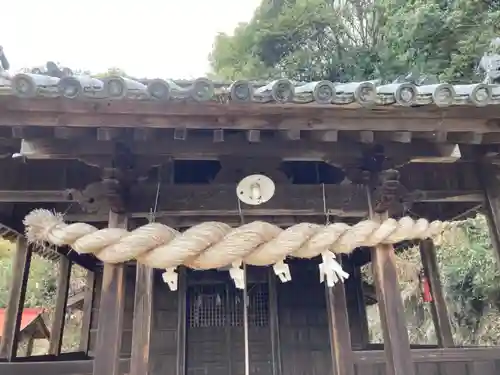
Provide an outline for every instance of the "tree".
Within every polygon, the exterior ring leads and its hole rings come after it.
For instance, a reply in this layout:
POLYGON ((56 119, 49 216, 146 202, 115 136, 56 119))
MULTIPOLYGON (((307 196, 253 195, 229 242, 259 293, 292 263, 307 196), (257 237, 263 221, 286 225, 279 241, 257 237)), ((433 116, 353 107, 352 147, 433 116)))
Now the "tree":
POLYGON ((220 33, 216 38, 210 59, 214 75, 224 79, 264 79, 284 76, 298 80, 328 79, 334 81, 342 81, 379 78, 392 79, 411 70, 436 75, 447 81, 469 81, 475 77, 475 67, 500 27, 500 6, 499 1, 453 0, 264 0, 249 23, 239 25, 232 36, 220 33))

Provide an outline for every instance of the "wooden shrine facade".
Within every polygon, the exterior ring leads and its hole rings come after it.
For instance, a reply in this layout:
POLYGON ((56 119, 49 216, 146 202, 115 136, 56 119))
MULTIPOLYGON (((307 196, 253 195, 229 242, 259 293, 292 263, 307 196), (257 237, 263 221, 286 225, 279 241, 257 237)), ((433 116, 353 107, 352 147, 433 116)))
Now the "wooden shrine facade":
MULTIPOLYGON (((500 199, 498 161, 500 134, 500 111, 490 92, 491 106, 455 105, 444 108, 434 105, 378 105, 368 108, 355 102, 340 105, 220 101, 97 99, 0 96, 0 170, 5 177, 0 180, 0 214, 6 236, 17 238, 18 248, 5 327, 0 348, 0 371, 1 375, 46 374, 56 375, 89 374, 99 375, 138 374, 202 375, 245 373, 241 297, 224 270, 196 271, 181 269, 178 290, 170 291, 154 270, 133 262, 117 265, 103 264, 91 255, 79 255, 69 249, 41 249, 25 243, 22 220, 33 208, 48 208, 64 213, 67 220, 90 222, 101 227, 133 228, 153 219, 180 230, 212 219, 236 226, 244 221, 263 220, 285 227, 301 222, 324 223, 328 220, 353 224, 371 215, 369 199, 378 214, 396 217, 407 215, 434 220, 459 220, 481 209, 489 218, 494 246, 500 257, 500 199), (30 261, 33 251, 60 263, 60 280, 48 356, 17 357, 19 318, 24 298, 30 261), (83 305, 84 316, 80 347, 77 353, 60 353, 71 264, 78 264, 90 270, 83 305), (237 205, 236 182, 252 173, 267 174, 276 184, 276 195, 261 206, 237 205)), ((248 267, 250 373, 255 375, 314 374, 357 375, 412 375, 417 374, 492 375, 500 372, 500 348, 455 347, 431 240, 421 241, 423 266, 431 282, 434 321, 439 342, 434 346, 410 346, 395 269, 394 248, 388 245, 358 249, 341 260, 351 276, 345 283, 329 288, 319 283, 316 260, 289 260, 293 280, 283 284, 268 267, 248 267), (383 346, 369 343, 365 304, 378 303, 384 335, 383 346), (363 285, 359 268, 371 261, 376 275, 374 285, 363 285)))

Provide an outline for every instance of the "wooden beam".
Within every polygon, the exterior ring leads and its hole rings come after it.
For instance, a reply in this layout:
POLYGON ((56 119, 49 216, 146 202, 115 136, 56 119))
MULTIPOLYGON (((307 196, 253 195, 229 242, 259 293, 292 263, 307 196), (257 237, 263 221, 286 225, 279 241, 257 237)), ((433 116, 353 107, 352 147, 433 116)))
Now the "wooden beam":
POLYGON ((88 354, 89 350, 90 331, 91 327, 92 315, 92 310, 94 299, 94 294, 96 282, 95 278, 95 274, 93 271, 87 270, 85 289, 83 308, 83 314, 81 332, 79 347, 79 350, 83 352, 88 354))
POLYGON ((32 249, 23 236, 19 236, 17 242, 17 247, 14 259, 12 273, 12 281, 10 288, 4 320, 3 331, 0 342, 0 359, 5 359, 11 362, 16 356, 19 342, 18 342, 20 326, 29 274, 32 255, 32 249))
MULTIPOLYGON (((239 217, 240 212, 233 202, 226 197, 234 195, 235 186, 226 184, 214 185, 162 185, 156 215, 158 219, 167 218, 171 219, 214 216, 239 217)), ((252 218, 266 216, 311 216, 324 215, 323 188, 319 185, 276 185, 275 196, 268 202, 259 206, 242 205, 243 214, 252 218)), ((344 217, 363 217, 367 215, 367 207, 366 196, 362 187, 355 185, 325 185, 326 208, 331 216, 344 217)), ((484 197, 476 191, 429 191, 425 192, 419 191, 415 202, 425 203, 450 202, 460 202, 481 203, 484 197)), ((139 189, 131 194, 130 215, 134 218, 149 218, 151 202, 155 201, 156 187, 151 186, 143 189, 139 189)), ((103 205, 99 212, 94 212, 90 215, 76 204, 68 209, 66 205, 56 205, 52 208, 67 212, 66 218, 71 221, 84 219, 92 221, 105 221, 107 208, 103 205)), ((3 198, 12 199, 8 193, 3 194, 0 190, 0 203, 3 198)))
POLYGON ((355 375, 354 365, 352 355, 352 349, 345 290, 344 283, 336 283, 334 287, 328 287, 325 281, 326 303, 327 301, 328 322, 330 338, 330 344, 333 374, 338 375, 355 375))
POLYGON ((219 143, 224 142, 224 130, 222 129, 216 129, 218 130, 214 130, 213 135, 213 142, 215 143, 219 143))
POLYGON ((133 137, 134 141, 147 141, 153 138, 154 129, 146 128, 135 128, 133 133, 133 137))
POLYGON ((185 128, 175 128, 174 130, 173 139, 175 140, 179 140, 183 141, 187 139, 188 134, 188 130, 185 128))
POLYGON ((52 355, 59 355, 61 351, 64 330, 66 310, 71 273, 72 263, 67 257, 61 256, 59 259, 59 271, 57 283, 57 291, 56 300, 49 342, 49 349, 48 353, 52 355))
POLYGON ((410 132, 404 132, 399 131, 395 132, 390 132, 392 141, 396 142, 405 143, 410 143, 412 140, 412 133, 410 132))
MULTIPOLYGON (((180 160, 216 160, 224 156, 234 156, 269 158, 279 157, 286 160, 325 160, 339 162, 351 162, 363 156, 363 148, 359 142, 346 140, 333 147, 327 142, 321 142, 304 139, 294 141, 293 148, 288 140, 262 138, 259 130, 249 130, 246 140, 236 134, 225 135, 224 142, 214 143, 212 136, 195 135, 187 142, 166 137, 158 137, 148 142, 131 142, 130 151, 140 157, 170 157, 180 160)), ((41 138, 25 140, 27 159, 71 159, 78 158, 85 160, 112 156, 114 148, 114 141, 99 141, 91 137, 77 139, 65 140, 50 138, 41 138)), ((384 149, 384 153, 388 159, 402 162, 417 161, 421 163, 430 162, 452 162, 460 159, 459 149, 455 144, 449 143, 438 144, 425 141, 415 141, 407 144, 396 142, 385 142, 380 144, 384 149)))
POLYGON ((268 281, 269 315, 269 329, 271 337, 271 347, 272 369, 272 375, 282 375, 283 371, 282 367, 281 346, 279 324, 278 298, 277 291, 277 278, 272 267, 268 267, 268 281))
MULTIPOLYGON (((75 201, 72 195, 66 190, 0 190, 0 203, 70 203, 75 201)), ((429 203, 457 202, 480 203, 485 202, 482 190, 422 190, 418 189, 413 192, 416 197, 414 202, 429 203)), ((233 185, 223 184, 196 185, 184 184, 162 186, 160 188, 163 193, 167 192, 172 194, 182 201, 189 195, 193 195, 205 191, 207 195, 213 195, 213 199, 217 199, 234 187, 233 185)), ((316 192, 318 185, 308 185, 290 184, 288 185, 278 185, 278 188, 289 194, 290 197, 296 197, 302 193, 309 192, 316 192)), ((355 185, 332 185, 325 185, 326 193, 335 195, 339 193, 346 193, 346 190, 353 187, 356 191, 355 185)), ((148 195, 157 188, 151 185, 141 185, 135 193, 148 195), (140 188, 144 190, 139 192, 140 188)), ((142 206, 137 203, 137 207, 142 206)))
POLYGON ((311 139, 316 141, 323 142, 337 142, 338 140, 338 131, 336 130, 327 130, 325 131, 309 131, 308 134, 310 135, 311 139))
MULTIPOLYGON (((93 375, 119 375, 119 362, 122 337, 123 321, 125 302, 125 266, 122 264, 105 264, 103 268, 103 277, 101 293, 101 298, 99 306, 100 310, 98 325, 93 375)), ((123 214, 119 214, 109 211, 109 228, 127 228, 128 218, 123 214)))
POLYGON ((130 370, 132 374, 149 374, 150 364, 150 355, 151 351, 150 344, 153 320, 153 302, 154 280, 154 269, 141 264, 137 264, 136 269, 136 277, 134 307, 132 333, 132 338, 131 359, 130 370))
POLYGON ((374 132, 372 131, 360 131, 359 134, 361 143, 369 144, 374 142, 374 132))
POLYGON ((301 139, 301 130, 299 129, 297 130, 288 130, 280 132, 280 133, 283 138, 284 139, 290 141, 297 141, 301 139))
MULTIPOLYGON (((35 374, 46 375, 85 375, 92 374, 95 366, 95 361, 91 360, 68 360, 68 361, 24 362, 4 363, 0 362, 0 374, 5 375, 31 375, 35 374)), ((119 374, 127 374, 129 371, 129 359, 120 359, 119 364, 119 374)))
MULTIPOLYGON (((411 357, 410 346, 406 324, 404 316, 404 308, 398 282, 394 249, 392 245, 380 245, 373 248, 372 255, 373 271, 379 307, 380 317, 384 340, 384 348, 386 363, 386 371, 387 375, 415 375, 415 370, 411 357)), ((378 215, 377 220, 383 220, 387 218, 386 214, 384 215, 378 215)))
POLYGON ((429 282, 432 297, 431 308, 431 312, 432 314, 439 346, 444 347, 454 347, 452 330, 446 303, 440 279, 438 264, 436 256, 434 242, 430 239, 421 241, 420 246, 420 253, 424 272, 429 282))
POLYGON ((161 103, 153 101, 120 100, 84 101, 76 100, 70 101, 59 98, 39 98, 27 100, 7 95, 0 104, 0 126, 10 126, 15 123, 24 126, 56 127, 61 126, 110 127, 136 127, 139 122, 143 127, 162 128, 174 128, 184 124, 190 128, 221 128, 220 118, 230 118, 235 120, 227 128, 238 129, 262 129, 345 130, 356 131, 360 130, 383 131, 432 131, 455 132, 474 131, 478 133, 490 132, 493 128, 487 123, 498 117, 495 106, 482 107, 458 106, 437 110, 433 105, 419 108, 390 106, 385 106, 377 110, 369 111, 352 106, 332 105, 262 104, 256 103, 232 104, 208 103, 161 103))
MULTIPOLYGON (((484 134, 480 133, 472 132, 466 132, 462 133, 449 133, 448 136, 448 140, 455 143, 460 144, 468 144, 477 145, 483 143, 484 134)), ((489 143, 493 140, 491 139, 487 142, 485 143, 489 143)), ((498 133, 493 135, 498 136, 498 133)))
POLYGON ((261 135, 259 130, 250 130, 246 132, 246 137, 248 142, 253 143, 257 143, 261 141, 261 135))
POLYGON ((100 127, 98 128, 97 129, 97 140, 99 141, 103 141, 107 142, 112 141, 119 138, 123 133, 123 129, 117 128, 100 127))
POLYGON ((415 137, 428 140, 428 141, 442 143, 442 142, 446 142, 448 137, 448 133, 445 131, 437 131, 433 132, 416 132, 412 135, 415 137))
POLYGON ((63 139, 68 139, 83 138, 87 136, 92 133, 92 129, 85 128, 63 127, 58 127, 54 128, 54 135, 56 138, 63 139))
POLYGON ((186 361, 187 359, 186 355, 187 335, 187 272, 186 268, 182 266, 178 270, 179 279, 177 295, 178 295, 177 328, 176 363, 176 375, 186 375, 186 361))

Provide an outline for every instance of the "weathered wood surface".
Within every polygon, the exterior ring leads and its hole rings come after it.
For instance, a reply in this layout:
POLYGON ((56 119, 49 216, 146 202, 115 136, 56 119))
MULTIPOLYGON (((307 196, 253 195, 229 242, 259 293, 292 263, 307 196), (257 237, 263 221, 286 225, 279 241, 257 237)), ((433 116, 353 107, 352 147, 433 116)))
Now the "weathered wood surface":
POLYGON ((355 371, 352 356, 351 334, 349 325, 347 304, 345 291, 345 287, 342 283, 338 283, 333 287, 328 287, 325 280, 325 288, 327 308, 329 322, 330 346, 333 368, 333 374, 338 375, 355 375, 355 371))
POLYGON ((19 333, 23 308, 28 280, 32 254, 32 248, 27 243, 26 239, 21 235, 17 242, 17 249, 14 258, 11 283, 4 322, 3 330, 3 334, 0 340, 0 359, 6 359, 10 361, 16 358, 19 342, 19 333))
MULTIPOLYGON (((497 348, 458 348, 454 349, 435 349, 431 350, 425 349, 412 350, 412 358, 415 363, 415 369, 418 374, 441 375, 497 375, 500 370, 500 354, 497 348)), ((84 375, 91 374, 94 364, 92 360, 66 360, 55 362, 20 362, 10 363, 0 362, 0 374, 5 375, 31 375, 35 373, 42 375, 84 375)), ((356 375, 385 375, 384 355, 383 351, 365 351, 363 352, 354 352, 353 356, 356 361, 356 375)), ((125 374, 129 372, 129 359, 120 359, 120 374, 125 374)))
MULTIPOLYGON (((239 218, 240 214, 236 201, 226 198, 236 194, 236 186, 232 184, 218 185, 209 184, 205 185, 161 185, 156 215, 159 220, 166 219, 181 219, 222 216, 239 218)), ((324 215, 323 189, 322 185, 277 185, 274 197, 268 202, 259 206, 242 205, 242 214, 254 218, 260 216, 313 216, 324 215)), ((324 185, 324 192, 328 213, 332 216, 358 218, 367 216, 367 200, 362 187, 354 185, 324 185)), ((481 192, 477 190, 417 190, 409 193, 408 197, 415 197, 414 202, 423 204, 446 203, 482 203, 484 198, 481 192)), ((74 203, 69 209, 66 205, 55 205, 50 207, 66 213, 66 219, 73 221, 79 220, 88 221, 103 221, 107 215, 108 205, 99 196, 89 197, 100 203, 88 207, 89 213, 74 203)), ((49 201, 71 203, 71 197, 61 191, 32 191, 18 192, 0 190, 0 201, 32 202, 49 201)), ((133 198, 128 208, 131 218, 149 218, 152 202, 155 202, 157 185, 150 185, 131 193, 133 198)))
POLYGON ((269 266, 268 273, 268 282, 269 304, 269 327, 271 339, 271 347, 272 369, 272 375, 283 375, 283 370, 281 347, 279 318, 278 301, 278 290, 277 285, 278 281, 272 268, 269 266))
MULTIPOLYGON (((251 142, 238 134, 233 134, 226 137, 226 141, 214 143, 212 137, 195 134, 190 138, 183 140, 174 139, 171 132, 160 132, 154 137, 143 142, 132 142, 127 134, 112 141, 100 141, 94 136, 90 136, 71 139, 56 139, 49 136, 42 138, 27 138, 23 145, 23 152, 29 159, 64 159, 79 158, 91 162, 103 157, 110 156, 115 148, 116 141, 125 142, 133 153, 141 157, 156 157, 158 161, 165 157, 172 157, 178 160, 215 160, 223 156, 266 157, 280 157, 286 160, 322 160, 340 163, 352 160, 362 155, 363 150, 374 146, 360 144, 356 138, 344 138, 333 147, 331 143, 306 139, 298 140, 293 142, 273 137, 251 138, 251 142)), ((384 150, 389 158, 403 163, 407 161, 432 162, 453 162, 460 158, 465 160, 468 155, 462 155, 452 142, 445 142, 439 143, 416 139, 410 143, 400 143, 382 139, 376 143, 385 146, 384 150)), ((5 142, 5 151, 12 150, 15 144, 19 148, 14 152, 19 152, 20 142, 5 142)), ((463 146, 466 152, 467 147, 463 146)))
MULTIPOLYGON (((3 375, 31 375, 35 374, 42 375, 88 375, 92 374, 95 366, 95 360, 68 360, 66 361, 36 362, 26 362, 4 363, 0 362, 0 373, 3 375)), ((118 373, 121 375, 129 373, 129 359, 121 359, 119 362, 119 369, 118 373)))
MULTIPOLYGON (((463 348, 446 348, 424 349, 415 349, 411 350, 411 360, 416 363, 421 363, 426 362, 430 363, 447 362, 471 362, 498 361, 500 358, 500 348, 496 347, 467 347, 463 348)), ((386 361, 384 351, 378 350, 379 351, 372 350, 374 351, 355 351, 353 355, 356 364, 370 364, 383 363, 386 361)))
POLYGON ((179 277, 178 284, 177 299, 178 297, 177 316, 177 326, 176 339, 177 343, 176 364, 176 370, 175 375, 186 375, 186 364, 187 358, 186 354, 187 336, 186 338, 187 330, 187 269, 184 267, 179 267, 178 272, 179 277))
MULTIPOLYGON (((386 367, 387 375, 414 375, 415 372, 411 357, 409 338, 404 315, 404 307, 399 287, 396 269, 394 249, 392 245, 379 245, 372 249, 372 258, 373 270, 381 323, 383 332, 386 367)), ((387 214, 377 216, 376 220, 383 220, 387 218, 387 214)))
MULTIPOLYGON (((176 197, 176 201, 171 203, 172 211, 190 210, 185 208, 175 208, 181 205, 177 201, 186 206, 192 201, 191 197, 200 196, 197 201, 208 197, 207 203, 218 208, 211 208, 212 211, 223 210, 223 194, 235 193, 235 185, 182 185, 160 187, 166 194, 170 194, 176 197)), ((75 200, 68 190, 27 190, 23 191, 7 190, 0 190, 0 203, 37 203, 74 202, 75 200)), ((484 199, 481 191, 477 190, 415 190, 415 202, 433 203, 440 202, 459 202, 482 203, 484 199)), ((325 185, 325 193, 330 195, 329 202, 347 201, 350 196, 354 201, 358 200, 359 188, 355 186, 343 185, 325 185)), ((286 194, 294 200, 298 200, 299 194, 310 193, 314 197, 322 187, 318 185, 277 185, 277 192, 282 198, 286 194)), ((146 186, 142 194, 148 199, 158 187, 146 186)), ((138 201, 132 208, 142 207, 138 201)), ((314 208, 318 205, 318 199, 315 200, 314 208)), ((142 192, 137 191, 137 196, 142 192)), ((284 206, 282 210, 288 210, 284 206)), ((165 206, 167 202, 162 202, 165 206)), ((208 211, 207 215, 212 215, 208 211)))
POLYGON ((303 261, 290 262, 291 272, 293 276, 291 281, 286 283, 277 282, 278 296, 278 301, 281 353, 283 365, 283 374, 291 375, 308 374, 335 374, 330 348, 328 318, 324 285, 320 284, 317 269, 318 265, 313 262, 303 261))
POLYGON ((56 301, 53 318, 52 319, 51 333, 49 343, 49 354, 55 355, 59 355, 61 352, 62 343, 64 331, 66 310, 72 265, 71 261, 62 255, 59 260, 56 301))
POLYGON ((179 118, 191 117, 192 126, 210 122, 219 129, 230 123, 228 117, 233 118, 236 126, 244 119, 256 129, 264 126, 263 122, 276 121, 273 117, 264 120, 259 117, 274 116, 289 118, 316 120, 309 123, 304 123, 303 128, 309 128, 321 125, 321 121, 327 119, 331 120, 350 119, 354 120, 346 130, 353 130, 367 124, 354 119, 378 119, 378 129, 382 126, 380 119, 393 119, 396 130, 403 131, 408 129, 413 120, 421 120, 421 131, 427 130, 422 120, 431 119, 436 120, 433 130, 439 130, 438 124, 446 124, 448 119, 453 120, 462 119, 461 126, 473 131, 477 125, 467 119, 497 119, 498 115, 496 106, 491 106, 478 108, 466 106, 453 106, 445 109, 432 106, 421 108, 382 106, 372 110, 360 108, 359 105, 337 106, 328 106, 313 104, 304 105, 284 104, 265 105, 252 103, 222 105, 213 102, 197 103, 166 103, 129 100, 75 101, 61 99, 48 99, 40 98, 29 100, 8 96, 1 99, 0 110, 3 115, 1 124, 13 124, 28 125, 38 119, 37 124, 41 126, 71 126, 93 124, 93 126, 110 126, 110 122, 122 126, 142 124, 146 126, 164 126, 165 122, 170 122, 172 127, 180 127, 179 118), (202 120, 195 120, 198 116, 203 116, 202 120))
POLYGON ((431 307, 431 311, 434 323, 436 335, 438 340, 438 344, 442 347, 454 347, 452 329, 451 324, 440 278, 438 264, 435 251, 435 247, 433 241, 429 239, 421 241, 420 246, 420 252, 424 273, 428 280, 432 297, 431 307))
POLYGON ((132 374, 149 374, 150 358, 151 349, 150 344, 153 314, 153 281, 154 271, 152 268, 138 264, 136 268, 136 280, 134 310, 132 332, 132 338, 131 359, 130 370, 132 374))
POLYGON ((350 274, 349 278, 345 281, 345 286, 346 292, 349 322, 352 346, 355 349, 364 349, 369 343, 369 330, 367 316, 365 294, 372 295, 376 302, 375 291, 368 293, 368 285, 370 286, 370 289, 374 289, 372 285, 368 284, 364 285, 359 265, 353 264, 353 260, 357 256, 353 254, 350 258, 350 262, 344 264, 344 269, 350 274), (365 285, 365 289, 362 288, 365 285))
MULTIPOLYGON (((178 301, 178 292, 170 292, 157 273, 155 274, 154 281, 152 328, 150 337, 149 370, 152 375, 176 375, 178 312, 179 308, 178 301)), ((133 345, 133 322, 135 291, 135 270, 129 267, 126 271, 126 277, 124 311, 121 342, 119 343, 121 359, 130 357, 133 345)), ((89 356, 95 356, 97 350, 97 333, 100 315, 105 313, 100 306, 102 291, 101 287, 102 273, 96 275, 97 283, 94 301, 89 346, 89 356)))
MULTIPOLYGON (((499 373, 500 369, 500 349, 491 347, 475 348, 470 346, 470 348, 436 349, 419 349, 411 351, 414 372, 419 374, 438 375, 495 375, 499 373)), ((387 366, 385 362, 384 351, 359 351, 354 353, 358 375, 386 375, 387 366)))
MULTIPOLYGON (((119 361, 122 336, 125 296, 125 265, 106 264, 103 271, 102 288, 100 307, 102 312, 99 316, 99 323, 97 333, 97 344, 95 352, 95 356, 93 372, 94 375, 119 375, 119 361)), ((122 214, 117 214, 110 211, 109 216, 109 227, 114 228, 127 228, 128 218, 122 214)))

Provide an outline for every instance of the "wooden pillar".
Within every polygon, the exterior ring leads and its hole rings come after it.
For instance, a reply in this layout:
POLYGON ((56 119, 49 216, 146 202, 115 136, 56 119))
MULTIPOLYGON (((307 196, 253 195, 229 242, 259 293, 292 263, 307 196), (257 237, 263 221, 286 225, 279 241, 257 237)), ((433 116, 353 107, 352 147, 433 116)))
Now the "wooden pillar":
POLYGON ((484 165, 478 162, 478 171, 479 177, 485 196, 485 209, 487 218, 491 241, 493 248, 494 249, 498 267, 500 267, 500 174, 497 166, 491 165, 484 165))
POLYGON ((421 241, 420 246, 420 251, 424 272, 428 280, 432 297, 431 310, 439 346, 448 348, 454 346, 452 331, 446 304, 440 280, 439 271, 435 251, 434 242, 430 239, 421 241))
POLYGON ((325 287, 327 307, 331 354, 332 361, 333 375, 355 375, 351 343, 349 324, 347 312, 347 304, 344 284, 339 282, 333 287, 328 287, 325 281, 325 287))
POLYGON ((19 237, 17 243, 17 249, 14 258, 12 273, 12 281, 4 320, 3 333, 0 343, 0 359, 13 360, 16 356, 18 345, 19 332, 29 274, 32 254, 31 248, 24 237, 19 237))
POLYGON ((149 374, 150 349, 150 342, 152 326, 153 308, 154 269, 141 264, 137 264, 136 269, 136 278, 132 337, 131 359, 130 370, 130 374, 149 374))
POLYGON ((278 295, 277 294, 277 278, 272 267, 269 267, 268 278, 269 312, 269 321, 271 340, 272 375, 282 375, 282 364, 281 351, 279 327, 278 295))
POLYGON ((178 295, 177 339, 176 370, 176 375, 186 375, 186 356, 187 312, 187 271, 185 267, 179 267, 178 274, 179 274, 178 295))
POLYGON ((68 298, 68 293, 72 266, 71 262, 66 256, 61 256, 59 259, 59 271, 57 285, 57 292, 55 309, 51 329, 49 344, 49 354, 58 356, 61 352, 64 331, 66 307, 68 298))
MULTIPOLYGON (((386 359, 386 375, 415 375, 414 365, 412 361, 408 333, 404 315, 404 308, 399 286, 397 275, 394 249, 392 245, 378 245, 372 251, 372 259, 373 271, 377 296, 379 306, 381 325, 383 330, 384 344, 384 348, 386 359)), ((374 219, 382 221, 388 216, 386 214, 374 219)))
MULTIPOLYGON (((104 264, 103 276, 98 325, 93 375, 119 375, 119 361, 122 338, 123 322, 125 299, 125 264, 104 264)), ((110 212, 109 217, 109 227, 113 228, 127 228, 127 215, 110 212)))
POLYGON ((353 349, 366 349, 369 343, 369 330, 367 316, 366 306, 363 288, 363 282, 360 267, 350 262, 345 267, 350 276, 345 282, 346 292, 348 304, 347 308, 348 312, 351 338, 353 349))
POLYGON ((87 270, 85 291, 83 307, 83 314, 80 343, 79 346, 79 350, 83 352, 88 353, 89 349, 89 342, 91 325, 92 317, 92 312, 94 299, 95 283, 95 274, 93 271, 87 270))

